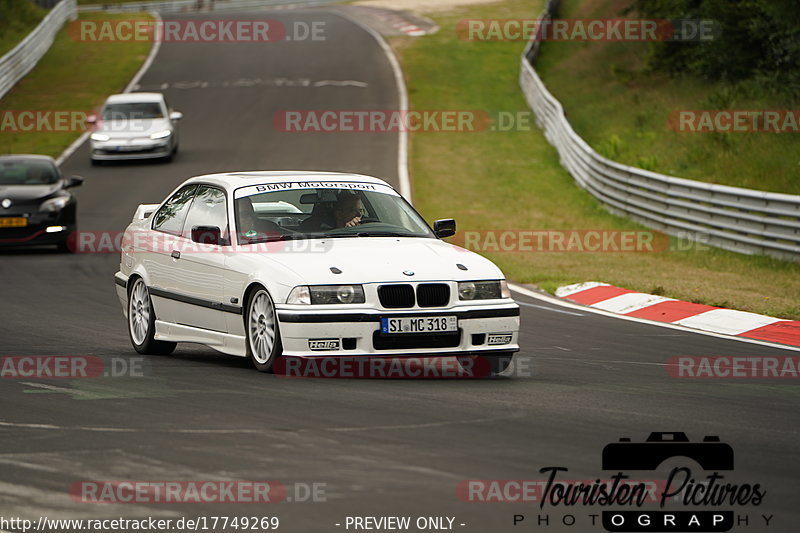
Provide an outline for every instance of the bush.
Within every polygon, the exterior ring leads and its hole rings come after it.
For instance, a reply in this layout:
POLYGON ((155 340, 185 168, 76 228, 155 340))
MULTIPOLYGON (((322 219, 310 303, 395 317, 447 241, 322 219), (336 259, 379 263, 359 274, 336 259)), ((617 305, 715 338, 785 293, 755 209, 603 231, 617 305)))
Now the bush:
POLYGON ((668 72, 674 75, 686 73, 714 81, 740 82, 746 80, 754 80, 770 91, 791 98, 800 97, 800 13, 795 0, 635 0, 634 8, 642 18, 671 19, 701 19, 714 21, 722 30, 713 40, 697 42, 672 42, 668 41, 652 43, 648 63, 651 68, 668 72))

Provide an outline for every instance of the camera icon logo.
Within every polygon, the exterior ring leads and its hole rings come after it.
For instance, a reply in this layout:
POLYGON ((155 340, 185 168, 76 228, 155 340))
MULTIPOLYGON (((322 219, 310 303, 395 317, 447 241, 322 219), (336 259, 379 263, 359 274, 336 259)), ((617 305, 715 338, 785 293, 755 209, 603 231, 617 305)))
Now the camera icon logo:
POLYGON ((721 442, 719 436, 706 436, 702 442, 691 442, 684 432, 652 432, 645 442, 631 442, 631 438, 621 438, 619 442, 611 443, 605 446, 602 453, 602 469, 607 470, 655 470, 665 460, 675 457, 687 457, 694 460, 705 470, 734 470, 734 452, 732 447, 726 443, 721 442))

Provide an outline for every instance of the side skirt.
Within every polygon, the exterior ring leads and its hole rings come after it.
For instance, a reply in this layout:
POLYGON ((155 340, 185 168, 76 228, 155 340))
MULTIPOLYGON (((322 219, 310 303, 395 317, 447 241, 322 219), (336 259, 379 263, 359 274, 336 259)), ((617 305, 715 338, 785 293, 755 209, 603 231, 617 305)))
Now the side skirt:
POLYGON ((225 354, 242 357, 246 357, 246 342, 244 336, 239 336, 183 325, 164 322, 156 319, 155 326, 156 326, 155 339, 157 340, 173 342, 186 342, 203 344, 225 354))

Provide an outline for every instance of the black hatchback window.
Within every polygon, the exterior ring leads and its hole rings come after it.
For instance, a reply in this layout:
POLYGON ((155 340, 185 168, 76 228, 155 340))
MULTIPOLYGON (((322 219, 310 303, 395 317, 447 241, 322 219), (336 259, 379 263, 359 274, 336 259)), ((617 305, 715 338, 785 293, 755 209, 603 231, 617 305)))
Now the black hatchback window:
POLYGON ((33 185, 52 184, 57 182, 59 178, 59 174, 51 162, 47 161, 33 160, 19 160, 15 161, 10 161, 0 162, 0 185, 33 185))

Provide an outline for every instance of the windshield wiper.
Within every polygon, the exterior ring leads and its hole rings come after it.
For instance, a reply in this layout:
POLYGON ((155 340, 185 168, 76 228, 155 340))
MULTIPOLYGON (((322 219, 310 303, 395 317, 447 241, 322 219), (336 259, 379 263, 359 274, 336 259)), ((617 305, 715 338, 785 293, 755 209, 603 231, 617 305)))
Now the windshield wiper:
POLYGON ((355 237, 358 235, 352 234, 339 234, 309 233, 292 233, 294 234, 275 235, 262 238, 249 240, 250 244, 275 242, 299 240, 310 239, 323 239, 332 238, 355 237))
POLYGON ((407 233, 396 232, 388 231, 363 231, 356 234, 359 237, 417 237, 418 235, 407 233))

